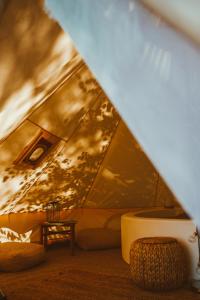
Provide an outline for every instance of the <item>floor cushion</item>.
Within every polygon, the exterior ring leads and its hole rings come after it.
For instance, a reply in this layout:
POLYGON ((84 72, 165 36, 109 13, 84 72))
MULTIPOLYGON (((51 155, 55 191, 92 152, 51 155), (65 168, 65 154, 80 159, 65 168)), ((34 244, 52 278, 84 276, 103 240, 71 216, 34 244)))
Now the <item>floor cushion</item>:
POLYGON ((10 242, 6 243, 0 243, 0 271, 14 272, 23 270, 34 266, 37 265, 45 260, 45 251, 43 246, 42 245, 31 243, 10 242))
POLYGON ((115 248, 120 247, 121 241, 121 237, 120 230, 114 230, 106 228, 88 228, 82 230, 77 233, 77 239, 76 241, 79 247, 85 250, 93 250, 104 249, 115 248))

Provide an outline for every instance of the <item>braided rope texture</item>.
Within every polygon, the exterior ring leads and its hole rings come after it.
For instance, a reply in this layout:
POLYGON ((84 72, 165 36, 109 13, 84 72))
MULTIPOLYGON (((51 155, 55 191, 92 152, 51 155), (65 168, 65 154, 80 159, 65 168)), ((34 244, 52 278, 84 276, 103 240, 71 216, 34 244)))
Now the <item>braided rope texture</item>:
POLYGON ((154 237, 150 238, 145 238, 139 239, 132 243, 130 251, 130 269, 132 276, 133 281, 136 285, 145 289, 156 291, 163 291, 170 290, 181 287, 186 281, 188 277, 188 273, 187 260, 184 251, 181 246, 176 239, 169 237, 154 237))

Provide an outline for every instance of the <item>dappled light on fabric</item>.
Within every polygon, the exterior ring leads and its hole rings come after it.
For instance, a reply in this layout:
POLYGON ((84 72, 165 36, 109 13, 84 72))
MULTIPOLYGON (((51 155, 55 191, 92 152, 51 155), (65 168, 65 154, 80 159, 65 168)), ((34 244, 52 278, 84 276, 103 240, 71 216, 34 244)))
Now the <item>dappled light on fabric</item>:
POLYGON ((25 242, 29 243, 30 242, 30 238, 32 233, 32 230, 27 231, 29 232, 21 233, 17 233, 16 231, 12 230, 9 228, 1 227, 0 230, 0 243, 11 242, 25 242))
MULTIPOLYGON (((59 201, 64 211, 65 216, 72 213, 73 208, 89 207, 94 208, 109 208, 142 207, 163 204, 163 195, 174 199, 141 148, 134 138, 87 66, 75 50, 68 34, 63 32, 61 28, 43 12, 40 1, 22 0, 18 6, 19 11, 15 12, 15 1, 11 1, 7 7, 2 20, 3 24, 12 18, 5 30, 7 35, 12 35, 13 39, 6 42, 0 46, 0 78, 3 77, 0 86, 1 105, 0 122, 0 169, 1 174, 0 187, 0 215, 7 215, 9 219, 8 223, 19 214, 33 213, 43 214, 47 204, 53 200, 59 201), (55 147, 49 149, 38 163, 30 165, 30 159, 37 155, 37 148, 29 157, 29 165, 25 159, 19 159, 37 138, 44 131, 57 140, 55 147)), ((160 53, 161 69, 159 62, 156 71, 167 76, 171 63, 169 55, 163 50, 149 48, 147 43, 143 56, 144 61, 151 55, 153 65, 156 61, 155 53, 160 53)), ((0 37, 5 38, 5 32, 0 30, 0 37)))
POLYGON ((71 136, 79 124, 81 120, 84 115, 93 104, 94 106, 98 96, 101 92, 101 90, 95 79, 84 63, 83 62, 80 66, 67 81, 63 86, 56 91, 47 101, 31 114, 29 120, 45 129, 50 132, 63 139, 67 141, 71 136))
POLYGON ((63 209, 71 214, 72 209, 80 207, 119 208, 163 205, 163 199, 169 197, 172 201, 176 200, 165 185, 139 145, 130 132, 85 64, 83 62, 78 64, 71 75, 40 107, 36 108, 33 112, 5 141, 0 144, 0 169, 1 173, 0 190, 0 215, 6 215, 20 213, 44 211, 47 204, 53 200, 59 201, 63 209), (44 130, 58 140, 55 147, 48 152, 37 166, 32 166, 18 159, 24 151, 44 130))
POLYGON ((112 140, 112 144, 107 153, 100 170, 85 203, 85 207, 102 208, 143 207, 160 206, 164 206, 166 200, 177 205, 177 201, 147 157, 144 152, 130 132, 124 122, 121 120, 116 133, 112 140))
POLYGON ((74 134, 67 144, 64 143, 62 151, 56 156, 48 168, 45 169, 45 173, 41 176, 22 200, 24 204, 29 203, 30 207, 32 206, 31 202, 35 203, 35 199, 42 204, 44 204, 56 199, 61 203, 63 208, 68 208, 81 207, 83 204, 94 180, 109 144, 114 133, 118 122, 118 116, 111 105, 103 95, 99 102, 99 107, 93 110, 89 110, 85 117, 82 121, 79 128, 74 133, 74 134))
POLYGON ((9 134, 25 117, 31 113, 33 107, 43 101, 50 90, 56 86, 66 73, 66 66, 81 59, 78 57, 70 38, 68 34, 63 32, 59 25, 48 17, 43 10, 41 1, 21 0, 23 1, 9 1, 5 7, 4 12, 1 17, 0 40, 1 40, 0 51, 0 123, 0 140, 9 134))
MULTIPOLYGON (((47 156, 46 160, 36 169, 30 169, 20 165, 14 166, 9 167, 5 169, 4 174, 1 186, 2 186, 1 195, 2 193, 1 201, 0 214, 8 214, 14 212, 25 211, 29 210, 29 204, 27 204, 22 200, 27 192, 31 187, 38 179, 38 178, 45 170, 49 165, 48 159, 51 157, 47 156)), ((30 211, 34 211, 38 206, 41 208, 38 204, 39 201, 36 198, 35 203, 30 209, 30 211)))
POLYGON ((76 74, 45 103, 37 110, 32 115, 29 120, 25 121, 0 147, 1 157, 2 162, 1 167, 2 173, 0 210, 0 214, 7 214, 19 212, 31 212, 44 210, 47 203, 56 199, 61 203, 63 208, 69 209, 82 206, 93 183, 105 154, 115 132, 119 121, 119 117, 115 110, 103 92, 85 67, 77 71, 76 74), (37 136, 42 127, 52 133, 60 137, 60 141, 55 147, 36 168, 31 168, 22 163, 13 164, 13 162, 20 153, 30 142, 30 134, 37 136), (15 148, 10 147, 14 141, 17 144, 15 148), (52 107, 56 108, 52 117, 52 107), (58 128, 56 122, 59 122, 59 130, 56 132, 58 128), (71 109, 67 109, 71 104, 71 109), (38 122, 41 127, 38 127, 38 122))
POLYGON ((158 6, 152 4, 150 11, 142 2, 150 4, 158 2, 143 0, 117 1, 111 0, 93 1, 85 0, 63 1, 45 0, 46 6, 54 17, 71 36, 78 50, 104 89, 109 98, 115 106, 153 163, 188 213, 195 219, 196 223, 200 225, 199 193, 200 167, 199 154, 200 150, 199 133, 200 126, 199 119, 199 99, 200 95, 199 74, 200 66, 199 33, 198 1, 174 1, 160 1, 158 6), (176 28, 171 26, 161 17, 154 14, 154 9, 172 23, 176 28), (166 9, 169 4, 170 10, 166 9))

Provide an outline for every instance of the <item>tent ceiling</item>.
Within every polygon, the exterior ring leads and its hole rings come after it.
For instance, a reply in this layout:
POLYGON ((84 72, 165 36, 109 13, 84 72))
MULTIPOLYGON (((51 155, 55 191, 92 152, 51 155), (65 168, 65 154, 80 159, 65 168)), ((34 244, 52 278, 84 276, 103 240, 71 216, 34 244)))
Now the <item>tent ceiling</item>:
MULTIPOLYGON (((58 198, 65 208, 82 207, 129 207, 163 205, 164 197, 158 196, 162 187, 162 180, 160 180, 159 191, 157 189, 159 176, 125 125, 121 120, 106 96, 92 76, 85 64, 82 64, 64 84, 24 121, 5 141, 0 144, 0 169, 2 177, 0 184, 0 214, 23 212, 40 211, 46 203, 54 199, 58 198), (59 141, 54 148, 36 168, 29 168, 23 163, 13 164, 33 140, 37 138, 43 129, 57 137, 59 141)), ((167 188, 163 195, 168 195, 174 200, 167 188)))
POLYGON ((85 65, 82 63, 82 67, 76 70, 70 79, 50 97, 31 116, 30 120, 28 119, 21 124, 0 146, 1 168, 2 179, 0 192, 1 194, 0 213, 20 212, 40 210, 43 209, 43 205, 49 201, 58 197, 64 207, 81 206, 84 202, 98 171, 117 126, 119 119, 118 115, 103 92, 98 85, 85 65), (24 163, 14 164, 13 163, 26 146, 37 137, 43 128, 61 139, 54 150, 49 153, 41 164, 34 169, 27 168, 24 163), (16 143, 16 147, 11 146, 16 143))
POLYGON ((0 214, 37 211, 43 209, 43 205, 49 201, 58 197, 65 208, 71 208, 75 206, 100 207, 128 207, 162 205, 165 196, 174 201, 174 197, 169 191, 117 113, 107 97, 85 64, 74 49, 68 35, 63 33, 60 27, 45 15, 39 1, 29 1, 21 0, 17 6, 17 1, 10 1, 3 16, 2 22, 8 22, 9 26, 5 29, 6 36, 10 36, 7 41, 1 27, 0 34, 5 41, 0 47, 0 53, 4 57, 0 61, 0 78, 4 80, 0 88, 2 109, 1 114, 0 135, 1 139, 0 148, 0 214), (53 150, 48 152, 40 164, 32 168, 20 163, 19 156, 44 130, 55 136, 58 141, 53 150), (23 45, 19 44, 14 52, 13 35, 16 41, 23 40, 23 45), (36 23, 35 16, 39 14, 40 18, 36 23), (38 25, 44 28, 40 33, 38 25), (41 46, 41 38, 45 42, 41 46), (17 159, 19 164, 13 164, 17 159), (19 16, 19 20, 14 17, 19 16))
POLYGON ((118 110, 153 162, 187 210, 194 216, 200 225, 199 194, 200 164, 199 155, 200 151, 199 134, 199 102, 200 88, 199 81, 200 59, 200 52, 198 47, 190 42, 181 34, 170 27, 159 18, 148 11, 137 0, 127 1, 104 0, 92 2, 88 0, 61 1, 46 0, 49 9, 65 30, 69 32, 78 49, 97 78, 107 94, 118 110))
POLYGON ((22 0, 18 1, 8 1, 1 15, 0 38, 0 100, 0 140, 4 139, 7 135, 11 132, 32 112, 34 107, 44 101, 59 83, 63 81, 67 75, 69 75, 74 67, 80 59, 76 52, 68 34, 63 32, 59 25, 47 16, 43 9, 42 2, 39 0, 29 1, 31 0, 22 0))
POLYGON ((96 101, 98 97, 102 92, 86 66, 83 62, 76 70, 63 86, 58 89, 49 99, 30 115, 28 119, 32 122, 37 124, 48 131, 63 139, 67 141, 74 131, 80 122, 84 114, 88 111, 89 107, 94 106, 96 101))

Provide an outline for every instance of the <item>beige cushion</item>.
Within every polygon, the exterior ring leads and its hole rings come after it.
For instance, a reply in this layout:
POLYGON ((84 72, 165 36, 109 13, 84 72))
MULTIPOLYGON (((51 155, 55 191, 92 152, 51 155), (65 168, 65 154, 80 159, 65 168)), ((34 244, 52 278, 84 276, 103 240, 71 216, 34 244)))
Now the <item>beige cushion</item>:
POLYGON ((8 243, 1 243, 0 246, 0 271, 3 271, 14 272, 29 268, 34 266, 44 261, 45 257, 45 251, 43 246, 38 244, 30 243, 24 243, 10 242, 8 243))
POLYGON ((79 247, 85 250, 95 250, 102 249, 115 248, 120 247, 121 241, 121 235, 119 230, 114 230, 106 228, 90 228, 79 231, 77 235, 77 243, 79 247))
POLYGON ((115 214, 109 217, 106 221, 104 225, 104 227, 115 230, 121 230, 121 217, 122 213, 119 213, 115 214))

